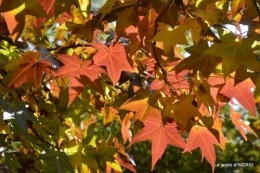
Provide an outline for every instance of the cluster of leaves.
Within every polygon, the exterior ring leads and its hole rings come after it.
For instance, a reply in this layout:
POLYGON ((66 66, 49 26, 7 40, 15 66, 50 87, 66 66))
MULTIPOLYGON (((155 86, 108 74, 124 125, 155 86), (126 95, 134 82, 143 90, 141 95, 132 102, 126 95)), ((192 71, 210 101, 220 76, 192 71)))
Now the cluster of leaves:
MULTIPOLYGON (((2 113, 0 119, 1 169, 14 172, 80 172, 121 172, 125 169, 135 172, 133 159, 127 152, 133 144, 149 139, 152 144, 152 170, 163 153, 168 144, 183 149, 183 152, 191 152, 197 148, 201 149, 202 155, 211 165, 213 173, 216 160, 214 144, 224 150, 227 142, 222 130, 222 118, 218 115, 222 106, 235 104, 231 99, 235 98, 243 107, 256 117, 255 97, 260 90, 260 62, 258 58, 260 10, 257 1, 247 0, 129 0, 122 1, 109 0, 97 11, 91 11, 91 0, 0 0, 1 25, 0 60, 1 81, 0 86, 0 101, 2 113), (239 32, 235 34, 226 27, 227 24, 235 26, 239 32), (241 33, 241 24, 248 25, 247 33, 241 33)), ((224 118, 231 120, 247 141, 245 129, 257 136, 250 126, 239 120, 243 117, 230 106, 230 116, 224 118)))

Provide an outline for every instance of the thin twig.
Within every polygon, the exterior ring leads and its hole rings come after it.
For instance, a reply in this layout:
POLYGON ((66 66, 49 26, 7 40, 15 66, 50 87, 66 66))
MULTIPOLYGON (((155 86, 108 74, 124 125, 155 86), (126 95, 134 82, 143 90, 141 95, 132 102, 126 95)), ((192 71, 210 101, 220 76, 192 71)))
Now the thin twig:
MULTIPOLYGON (((177 93, 173 90, 169 81, 167 77, 168 77, 168 75, 166 71, 161 64, 160 65, 159 58, 157 56, 155 48, 156 44, 156 41, 153 41, 152 46, 153 54, 156 62, 161 70, 162 71, 164 80, 167 86, 169 87, 171 94, 177 96, 177 93)), ((157 17, 155 21, 154 36, 156 35, 158 28, 158 23, 165 12, 167 12, 173 2, 173 0, 170 0, 166 7, 163 10, 157 17)))

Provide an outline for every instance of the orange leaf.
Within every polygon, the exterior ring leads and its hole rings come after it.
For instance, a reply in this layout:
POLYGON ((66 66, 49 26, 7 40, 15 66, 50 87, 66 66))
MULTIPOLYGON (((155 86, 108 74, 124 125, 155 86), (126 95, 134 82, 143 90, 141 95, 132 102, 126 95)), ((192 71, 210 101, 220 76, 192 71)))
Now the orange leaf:
POLYGON ((118 44, 118 43, 113 46, 112 47, 112 43, 109 48, 105 47, 107 46, 100 43, 96 44, 94 44, 94 46, 98 51, 95 55, 93 61, 94 59, 95 64, 103 66, 106 66, 108 73, 113 83, 115 86, 120 77, 121 72, 124 71, 133 71, 133 70, 129 63, 130 59, 128 58, 125 50, 123 45, 118 44))
POLYGON ((176 124, 174 123, 169 124, 169 123, 164 126, 162 126, 162 122, 160 120, 149 117, 144 124, 145 127, 140 131, 136 134, 129 145, 131 146, 135 143, 150 139, 152 140, 152 171, 154 167, 159 158, 161 157, 165 150, 167 145, 168 144, 182 148, 184 148, 185 144, 183 139, 178 132, 176 124))
POLYGON ((161 117, 160 111, 157 109, 153 107, 148 104, 148 100, 150 95, 150 92, 148 88, 144 89, 142 88, 137 91, 135 96, 131 98, 119 108, 122 109, 123 109, 136 112, 135 113, 135 115, 134 120, 135 120, 139 119, 140 121, 145 122, 148 117, 152 117, 158 119, 162 118, 161 117))
POLYGON ((70 77, 69 90, 69 105, 71 104, 73 100, 77 97, 86 85, 88 85, 92 88, 95 89, 103 95, 103 91, 102 86, 99 80, 98 79, 98 74, 105 73, 104 69, 96 65, 93 65, 91 60, 81 60, 75 52, 72 56, 65 54, 58 54, 57 56, 60 61, 64 64, 64 66, 58 69, 55 76, 63 78, 68 77, 70 77))
POLYGON ((101 110, 100 113, 102 113, 104 115, 103 120, 103 124, 106 125, 113 122, 113 121, 118 115, 117 116, 118 112, 116 109, 115 109, 106 104, 101 110))
POLYGON ((213 128, 217 130, 218 130, 219 134, 220 143, 220 147, 222 148, 223 151, 225 148, 225 144, 230 142, 225 138, 225 137, 222 130, 222 120, 220 118, 216 118, 214 122, 213 128))
POLYGON ((246 129, 257 137, 258 137, 256 133, 251 129, 252 128, 243 122, 239 120, 243 117, 242 116, 240 113, 234 111, 232 107, 230 107, 230 113, 231 121, 233 122, 240 132, 240 133, 246 141, 247 139, 245 132, 245 128, 246 129))
POLYGON ((133 117, 134 116, 132 112, 131 112, 127 114, 126 115, 122 121, 121 124, 121 131, 124 142, 125 144, 128 138, 129 141, 131 141, 131 131, 129 130, 131 125, 131 121, 130 121, 133 117))
POLYGON ((6 65, 6 69, 9 70, 14 70, 7 84, 8 88, 12 89, 16 88, 20 86, 24 83, 27 82, 31 82, 35 88, 36 90, 40 87, 42 80, 42 76, 44 72, 47 73, 53 72, 51 70, 51 62, 50 62, 46 60, 39 60, 40 56, 41 56, 41 52, 26 51, 21 58, 18 58, 11 61, 6 65))
POLYGON ((166 106, 163 111, 163 116, 168 115, 168 117, 173 117, 176 123, 182 132, 183 131, 184 131, 187 125, 189 119, 193 117, 202 117, 201 113, 199 112, 197 108, 192 105, 192 102, 194 98, 194 95, 185 95, 181 94, 179 98, 179 101, 176 102, 176 99, 173 97, 168 97, 164 98, 164 99, 166 106))
POLYGON ((254 101, 254 97, 252 93, 251 88, 254 88, 255 86, 250 79, 247 79, 235 85, 234 79, 232 78, 227 78, 225 84, 221 90, 220 93, 230 98, 234 97, 236 100, 250 112, 255 116, 256 116, 256 109, 254 101))
POLYGON ((197 126, 193 126, 190 132, 185 148, 183 152, 189 152, 196 149, 196 148, 200 147, 200 148, 202 152, 202 160, 205 155, 205 157, 211 165, 212 166, 212 170, 214 173, 214 170, 216 158, 214 146, 213 144, 215 144, 219 145, 218 141, 217 140, 213 134, 205 127, 199 126, 195 125, 197 126))

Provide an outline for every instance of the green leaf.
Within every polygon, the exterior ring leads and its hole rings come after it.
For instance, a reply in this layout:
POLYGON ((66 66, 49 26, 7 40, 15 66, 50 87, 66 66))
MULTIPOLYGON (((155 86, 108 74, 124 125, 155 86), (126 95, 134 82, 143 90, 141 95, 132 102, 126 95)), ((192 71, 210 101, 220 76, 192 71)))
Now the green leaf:
POLYGON ((109 13, 110 13, 111 10, 116 1, 117 0, 107 0, 105 4, 98 10, 98 13, 102 13, 101 18, 100 16, 100 21, 102 21, 106 14, 109 13))
POLYGON ((13 173, 18 173, 18 170, 17 169, 21 168, 21 166, 17 160, 13 155, 14 154, 5 152, 4 155, 4 163, 9 170, 13 173))
POLYGON ((205 53, 210 55, 223 57, 222 58, 222 67, 223 73, 225 78, 230 74, 236 70, 240 65, 244 65, 249 68, 256 62, 256 60, 255 56, 251 47, 254 41, 252 38, 246 38, 239 40, 236 37, 233 33, 229 32, 229 33, 224 32, 221 34, 220 32, 220 35, 222 43, 216 43, 211 46, 205 53))
POLYGON ((187 25, 180 25, 173 28, 170 27, 170 26, 163 23, 158 23, 161 30, 161 31, 158 32, 153 39, 155 41, 163 42, 163 48, 165 52, 166 56, 170 51, 172 47, 173 48, 175 45, 180 44, 188 45, 188 43, 184 33, 185 33, 185 31, 189 29, 189 26, 187 25))
POLYGON ((54 165, 57 173, 62 173, 67 172, 74 173, 74 170, 72 166, 69 161, 69 157, 63 152, 59 151, 56 151, 51 149, 46 146, 42 146, 42 145, 40 146, 44 149, 43 153, 45 154, 40 154, 38 158, 39 159, 46 161, 50 161, 55 164, 54 165))
POLYGON ((35 121, 36 120, 33 116, 32 112, 28 111, 25 106, 27 105, 25 103, 15 99, 10 102, 11 101, 4 99, 2 96, 0 99, 0 104, 2 104, 4 108, 4 110, 3 114, 4 120, 13 119, 15 120, 21 130, 22 130, 23 134, 27 135, 27 120, 35 121))
POLYGON ((10 147, 6 141, 6 139, 8 135, 9 134, 0 134, 0 148, 3 147, 7 147, 5 148, 10 147))
POLYGON ((58 17, 58 15, 64 12, 66 12, 70 13, 70 9, 72 4, 73 4, 73 0, 55 0, 55 16, 58 17))
POLYGON ((177 74, 178 73, 186 69, 193 70, 193 73, 197 71, 200 71, 203 77, 207 77, 208 76, 213 72, 215 71, 215 67, 221 62, 221 57, 220 57, 213 55, 209 55, 204 53, 209 47, 207 42, 205 40, 198 45, 196 46, 192 46, 185 49, 187 52, 191 54, 191 55, 183 60, 173 68, 175 69, 172 70, 176 70, 177 74))

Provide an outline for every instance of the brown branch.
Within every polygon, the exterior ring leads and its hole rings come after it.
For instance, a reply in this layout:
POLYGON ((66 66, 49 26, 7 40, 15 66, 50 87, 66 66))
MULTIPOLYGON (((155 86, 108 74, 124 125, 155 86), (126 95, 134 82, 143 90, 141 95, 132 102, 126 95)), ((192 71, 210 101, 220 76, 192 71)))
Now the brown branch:
POLYGON ((258 13, 259 19, 259 24, 260 22, 260 8, 258 3, 257 0, 252 0, 258 13))
MULTIPOLYGON (((156 46, 156 41, 153 41, 152 46, 153 54, 156 62, 161 70, 162 71, 164 80, 167 86, 169 87, 171 94, 177 96, 177 94, 172 88, 170 83, 168 79, 168 75, 167 72, 160 63, 159 60, 158 56, 157 56, 155 48, 156 46)), ((164 14, 168 11, 170 7, 173 2, 173 0, 170 0, 166 7, 163 10, 157 17, 155 21, 154 36, 156 35, 158 28, 158 23, 163 15, 164 14)))

